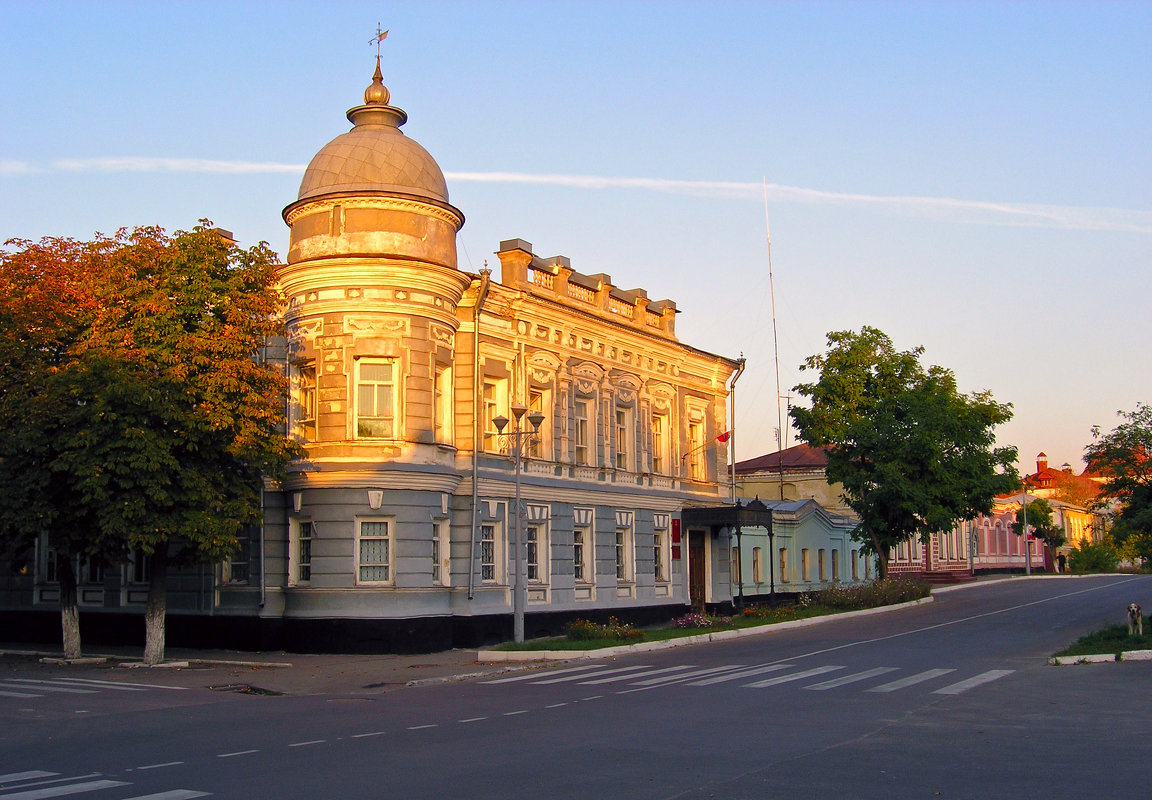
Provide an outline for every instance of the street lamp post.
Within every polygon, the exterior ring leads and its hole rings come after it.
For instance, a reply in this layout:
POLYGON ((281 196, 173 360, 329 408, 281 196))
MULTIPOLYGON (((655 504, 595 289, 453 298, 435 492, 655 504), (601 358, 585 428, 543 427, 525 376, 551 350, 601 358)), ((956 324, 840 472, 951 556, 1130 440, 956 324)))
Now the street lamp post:
POLYGON ((502 442, 508 446, 514 460, 515 490, 514 523, 514 576, 513 591, 514 641, 521 644, 524 640, 524 617, 526 602, 526 589, 521 517, 521 478, 522 450, 525 438, 529 440, 536 435, 545 417, 538 410, 526 415, 532 427, 528 431, 522 424, 528 409, 525 405, 518 403, 512 405, 511 410, 514 418, 512 426, 506 434, 504 430, 509 424, 510 420, 503 416, 496 417, 492 421, 502 442))
POLYGON ((1028 487, 1027 478, 1023 482, 1023 528, 1025 555, 1026 575, 1031 575, 1031 561, 1030 556, 1031 552, 1027 513, 1028 499, 1027 491, 1028 487))

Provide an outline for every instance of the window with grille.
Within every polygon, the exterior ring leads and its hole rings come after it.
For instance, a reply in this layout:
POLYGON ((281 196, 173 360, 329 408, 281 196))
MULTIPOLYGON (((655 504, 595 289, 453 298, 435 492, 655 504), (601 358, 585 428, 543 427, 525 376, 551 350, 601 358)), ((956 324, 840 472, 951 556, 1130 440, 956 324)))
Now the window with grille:
POLYGON ((380 520, 358 520, 357 548, 358 560, 358 582, 362 584, 379 584, 390 583, 392 579, 390 551, 390 521, 380 520))

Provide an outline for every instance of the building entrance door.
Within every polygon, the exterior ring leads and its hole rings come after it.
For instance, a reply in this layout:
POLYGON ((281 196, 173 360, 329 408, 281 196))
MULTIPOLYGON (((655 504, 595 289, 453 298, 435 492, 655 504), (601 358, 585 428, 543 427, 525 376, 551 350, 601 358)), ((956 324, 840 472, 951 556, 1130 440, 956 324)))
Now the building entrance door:
POLYGON ((689 593, 691 606, 694 611, 700 612, 704 611, 706 600, 706 535, 704 531, 695 530, 688 533, 689 579, 689 593))

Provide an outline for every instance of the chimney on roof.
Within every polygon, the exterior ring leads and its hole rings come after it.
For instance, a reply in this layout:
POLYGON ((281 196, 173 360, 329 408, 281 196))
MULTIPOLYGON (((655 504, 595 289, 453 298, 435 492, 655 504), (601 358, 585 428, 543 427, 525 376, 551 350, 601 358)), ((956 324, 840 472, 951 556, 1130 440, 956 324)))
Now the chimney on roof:
POLYGON ((1065 473, 1072 474, 1073 470, 1071 465, 1066 462, 1062 465, 1061 470, 1065 473))
POLYGON ((1039 473, 1045 471, 1048 467, 1048 458, 1045 452, 1040 452, 1037 457, 1037 472, 1039 473))

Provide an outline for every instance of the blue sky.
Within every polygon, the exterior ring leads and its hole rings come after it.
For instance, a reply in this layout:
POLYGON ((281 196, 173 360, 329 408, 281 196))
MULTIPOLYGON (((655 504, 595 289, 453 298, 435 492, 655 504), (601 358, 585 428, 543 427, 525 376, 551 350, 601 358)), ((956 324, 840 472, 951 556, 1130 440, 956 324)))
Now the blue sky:
POLYGON ((343 111, 359 103, 373 67, 376 22, 391 31, 382 48, 385 83, 411 120, 403 130, 430 150, 447 175, 452 201, 468 218, 459 238, 461 268, 477 271, 505 238, 526 238, 540 255, 566 255, 581 273, 610 273, 617 285, 677 301, 682 341, 750 363, 737 386, 737 456, 743 460, 775 449, 776 403, 764 193, 770 225, 783 392, 801 380, 800 361, 824 348, 826 331, 874 325, 903 348, 924 345, 926 361, 954 369, 962 391, 987 390, 1015 407, 1016 418, 998 431, 1000 442, 1020 447, 1021 465, 1031 469, 1037 452, 1077 466, 1093 425, 1115 426, 1115 412, 1152 397, 1152 2, 705 2, 79 3, 6 1, 0 5, 0 237, 87 236, 141 223, 182 229, 207 216, 248 244, 263 239, 284 253, 288 235, 279 213, 295 197, 304 166, 321 146, 348 128, 343 111))

